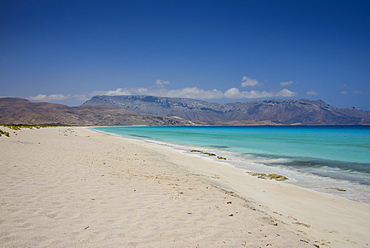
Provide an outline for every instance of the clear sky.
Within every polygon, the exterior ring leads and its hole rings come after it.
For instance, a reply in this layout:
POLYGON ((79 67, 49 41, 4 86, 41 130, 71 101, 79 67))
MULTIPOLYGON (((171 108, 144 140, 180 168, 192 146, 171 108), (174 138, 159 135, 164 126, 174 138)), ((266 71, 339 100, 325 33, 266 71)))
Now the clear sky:
POLYGON ((216 102, 252 101, 270 99, 320 99, 334 106, 343 107, 357 107, 370 111, 370 0, 178 0, 0 0, 0 96, 20 97, 36 101, 54 102, 70 105, 79 105, 94 95, 138 94, 177 97, 186 97, 216 102))

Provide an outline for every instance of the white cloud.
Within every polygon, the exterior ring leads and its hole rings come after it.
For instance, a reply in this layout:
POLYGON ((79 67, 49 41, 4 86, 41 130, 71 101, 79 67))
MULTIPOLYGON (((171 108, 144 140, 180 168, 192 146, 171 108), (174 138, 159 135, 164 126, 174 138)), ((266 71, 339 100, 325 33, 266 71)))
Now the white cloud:
POLYGON ((345 91, 341 91, 340 93, 346 95, 353 93, 354 94, 363 94, 363 92, 361 91, 356 90, 352 92, 345 91))
POLYGON ((73 98, 80 101, 85 101, 89 100, 92 96, 99 95, 107 95, 111 96, 118 95, 129 95, 133 94, 129 91, 130 90, 119 88, 115 90, 105 91, 95 91, 90 93, 84 94, 76 94, 72 95, 70 94, 66 95, 60 94, 53 94, 49 95, 39 94, 36 96, 31 96, 27 97, 28 99, 36 101, 60 101, 73 98))
MULTIPOLYGON (((292 97, 297 95, 297 93, 287 89, 283 89, 279 91, 259 91, 255 90, 247 91, 241 91, 236 88, 232 88, 223 93, 222 91, 215 89, 211 90, 207 90, 196 87, 192 87, 176 89, 167 89, 163 86, 171 82, 158 79, 155 83, 159 87, 155 88, 117 88, 116 90, 100 91, 94 91, 90 93, 70 95, 56 94, 46 95, 40 94, 36 96, 31 96, 27 99, 39 101, 59 101, 69 99, 74 99, 80 101, 85 101, 90 99, 94 96, 99 95, 117 96, 122 95, 149 95, 163 97, 189 98, 198 99, 220 99, 225 97, 235 99, 248 98, 246 99, 279 97, 292 97)), ((253 86, 260 83, 256 80, 244 76, 242 86, 253 86)))
POLYGON ((200 89, 197 87, 192 87, 188 88, 184 88, 173 90, 164 89, 154 90, 148 89, 146 88, 134 89, 131 91, 135 94, 140 94, 157 96, 168 97, 186 98, 205 99, 218 99, 223 97, 223 93, 220 91, 215 89, 213 90, 208 90, 200 89))
POLYGON ((305 93, 308 95, 317 95, 319 94, 315 91, 309 91, 305 93))
POLYGON ((276 97, 290 97, 297 96, 298 94, 298 93, 291 91, 287 89, 284 89, 280 91, 275 94, 276 97))
POLYGON ((195 87, 183 88, 172 90, 164 88, 164 85, 172 83, 171 82, 158 79, 155 83, 159 88, 142 88, 144 87, 138 88, 119 88, 115 90, 105 91, 95 91, 89 94, 90 96, 101 95, 107 95, 111 96, 120 95, 146 95, 166 97, 188 98, 203 99, 219 99, 223 97, 223 93, 216 89, 210 90, 206 90, 195 87))
POLYGON ((162 88, 161 89, 139 88, 128 88, 124 89, 120 88, 115 90, 107 91, 97 91, 90 93, 91 96, 98 95, 107 95, 111 96, 118 95, 147 95, 167 97, 187 98, 204 99, 218 99, 223 97, 223 93, 220 91, 215 89, 213 90, 208 90, 200 89, 197 87, 192 87, 188 88, 184 88, 173 90, 166 89, 162 88))
POLYGON ((219 90, 215 89, 211 90, 207 90, 201 89, 197 87, 190 87, 188 88, 184 88, 173 90, 163 88, 159 89, 141 88, 119 88, 115 90, 103 91, 96 91, 86 94, 64 95, 60 94, 44 95, 40 94, 36 96, 27 97, 28 99, 38 101, 59 101, 72 98, 76 99, 80 101, 84 101, 89 100, 92 96, 101 95, 115 96, 122 95, 149 95, 163 97, 188 98, 199 99, 220 99, 224 97, 234 99, 238 99, 245 98, 249 99, 260 98, 283 97, 292 97, 297 95, 297 93, 286 89, 281 90, 276 92, 274 91, 258 91, 254 90, 250 91, 241 91, 236 88, 231 88, 224 93, 219 90))
POLYGON ((176 90, 168 90, 165 94, 165 96, 170 97, 190 98, 203 99, 218 99, 223 97, 223 93, 220 91, 215 89, 211 90, 206 90, 200 89, 196 87, 191 87, 193 88, 184 88, 176 90))
POLYGON ((253 79, 246 76, 244 76, 243 75, 242 80, 241 86, 244 87, 251 86, 255 86, 259 84, 261 84, 255 79, 253 79))
POLYGON ((54 94, 48 95, 40 94, 36 96, 31 96, 27 98, 32 100, 39 101, 58 101, 67 99, 72 97, 68 94, 69 95, 58 94, 54 94))
POLYGON ((230 98, 242 98, 241 95, 241 91, 240 93, 239 89, 235 88, 231 88, 225 92, 224 95, 225 97, 230 98))
POLYGON ((292 97, 297 95, 297 93, 289 90, 288 89, 284 89, 280 91, 277 92, 259 91, 254 90, 250 91, 240 91, 240 90, 236 88, 232 88, 228 90, 224 93, 225 97, 234 99, 243 98, 253 99, 254 98, 262 98, 281 97, 292 97))
POLYGON ((99 95, 106 95, 110 96, 123 95, 131 95, 131 91, 130 91, 127 89, 119 88, 115 90, 105 91, 95 91, 88 94, 92 96, 99 95))
POLYGON ((280 85, 285 86, 290 85, 294 83, 293 81, 287 81, 285 82, 281 82, 280 85))
POLYGON ((158 79, 158 81, 157 79, 155 84, 159 87, 164 87, 165 84, 170 84, 170 81, 166 81, 158 79))

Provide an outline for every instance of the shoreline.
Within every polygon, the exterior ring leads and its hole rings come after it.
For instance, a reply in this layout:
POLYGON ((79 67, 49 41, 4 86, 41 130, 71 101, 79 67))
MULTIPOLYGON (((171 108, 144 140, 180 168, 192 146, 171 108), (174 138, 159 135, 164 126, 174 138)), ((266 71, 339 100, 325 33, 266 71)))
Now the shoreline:
MULTIPOLYGON (((99 132, 121 138, 131 140, 131 142, 150 147, 164 156, 168 156, 168 160, 185 170, 189 170, 195 174, 200 174, 213 184, 246 200, 256 208, 291 226, 291 228, 298 232, 311 235, 315 237, 320 237, 323 241, 332 235, 333 240, 340 239, 339 235, 333 235, 333 233, 347 233, 346 241, 352 244, 351 237, 352 235, 356 236, 356 230, 352 233, 348 230, 352 229, 360 223, 364 225, 358 229, 365 229, 360 231, 365 246, 370 246, 370 239, 367 234, 370 230, 370 225, 366 225, 366 219, 370 224, 370 205, 365 203, 347 199, 347 198, 284 182, 260 179, 250 175, 247 170, 238 168, 223 161, 218 161, 212 157, 205 157, 190 153, 185 150, 181 150, 171 146, 164 144, 107 133, 99 130, 99 132), (187 156, 194 157, 194 160, 204 160, 203 167, 198 166, 198 162, 190 163, 182 161, 188 161, 187 156), (342 217, 348 218, 345 223, 339 219, 342 217), (183 159, 172 159, 177 157, 176 154, 181 155, 183 159), (254 190, 245 189, 245 187, 254 188, 254 190), (326 221, 334 222, 327 225, 326 221), (288 205, 285 199, 289 199, 288 205), (317 216, 311 215, 316 212, 317 216), (303 206, 308 203, 310 206, 303 206), (303 208, 305 211, 298 211, 303 208), (357 210, 362 211, 362 213, 357 212, 357 210), (350 218, 355 215, 358 217, 350 218), (288 192, 293 195, 287 195, 288 192), (325 205, 325 209, 321 208, 325 205), (309 216, 305 216, 309 212, 309 216), (312 226, 314 230, 310 230, 312 226)), ((340 242, 334 246, 340 248, 340 242)))
MULTIPOLYGON (((344 178, 337 173, 336 169, 329 167, 325 169, 320 169, 316 174, 311 171, 307 171, 297 170, 293 167, 285 165, 283 160, 279 166, 269 166, 270 161, 267 162, 260 158, 253 159, 244 157, 240 154, 229 151, 220 150, 216 147, 208 147, 196 145, 175 143, 177 141, 161 141, 153 139, 149 137, 145 138, 138 135, 137 137, 131 136, 122 136, 118 134, 107 132, 104 130, 96 129, 93 126, 92 130, 99 132, 129 139, 137 140, 156 144, 157 145, 171 148, 189 153, 200 155, 203 157, 208 157, 218 162, 225 162, 225 166, 230 166, 241 169, 256 176, 266 174, 281 175, 288 179, 285 183, 291 184, 301 188, 309 189, 314 191, 347 199, 352 201, 359 202, 363 204, 370 205, 370 189, 366 186, 354 180, 349 181, 354 178, 344 178)), ((326 161, 322 161, 329 163, 334 161, 330 160, 326 161)), ((362 181, 367 179, 361 178, 362 181)), ((287 158, 281 158, 284 160, 287 158)))
POLYGON ((276 247, 369 247, 370 206, 279 182, 262 180, 216 161, 143 141, 108 135, 86 127, 57 127, 37 130, 21 130, 15 135, 0 138, 0 144, 2 151, 0 188, 2 193, 0 231, 0 245, 12 246, 65 247, 96 247, 107 246, 146 247, 239 247, 243 245, 249 247, 270 245, 276 247))

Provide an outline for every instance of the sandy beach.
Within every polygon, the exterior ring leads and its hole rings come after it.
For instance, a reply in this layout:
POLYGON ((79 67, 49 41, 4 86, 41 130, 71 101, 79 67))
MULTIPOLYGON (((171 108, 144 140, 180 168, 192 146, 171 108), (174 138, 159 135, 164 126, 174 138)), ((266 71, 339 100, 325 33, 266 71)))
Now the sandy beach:
POLYGON ((227 161, 217 161, 209 157, 176 150, 172 148, 142 141, 124 138, 97 132, 83 127, 59 127, 54 128, 11 130, 10 137, 0 136, 0 247, 370 247, 370 206, 360 203, 298 187, 282 182, 260 179, 238 169, 227 165, 227 161))

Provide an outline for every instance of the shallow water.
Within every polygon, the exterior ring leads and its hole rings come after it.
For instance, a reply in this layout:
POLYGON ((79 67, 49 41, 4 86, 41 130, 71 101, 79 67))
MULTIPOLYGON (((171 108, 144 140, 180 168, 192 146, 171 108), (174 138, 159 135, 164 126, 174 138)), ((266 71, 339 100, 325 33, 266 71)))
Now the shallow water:
POLYGON ((289 177, 289 183, 340 196, 370 204, 370 127, 365 126, 239 126, 201 127, 100 127, 94 129, 119 135, 164 143, 173 147, 186 150, 197 149, 207 152, 212 152, 227 158, 227 162, 236 167, 251 171, 265 173, 277 173, 289 177))

